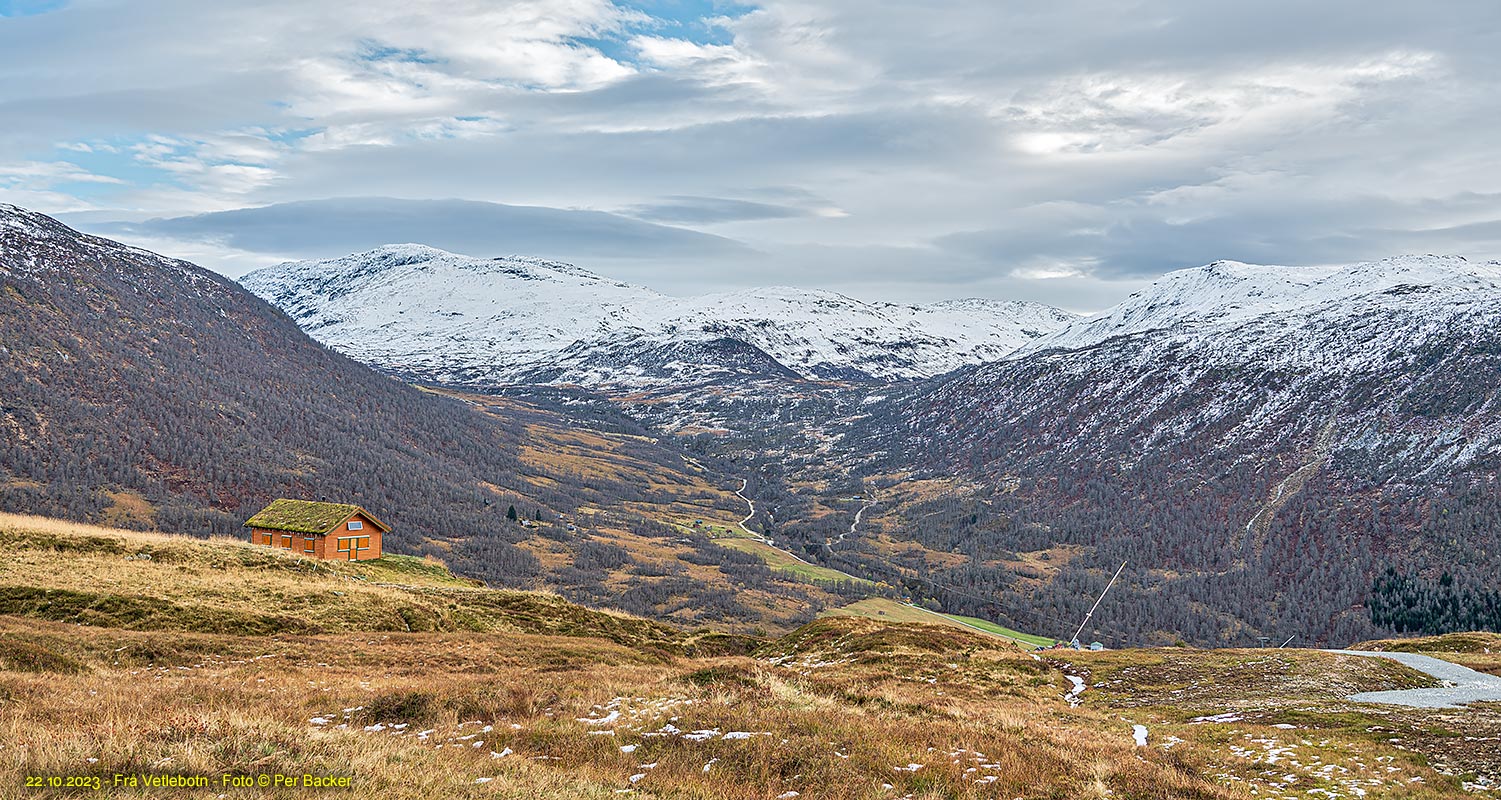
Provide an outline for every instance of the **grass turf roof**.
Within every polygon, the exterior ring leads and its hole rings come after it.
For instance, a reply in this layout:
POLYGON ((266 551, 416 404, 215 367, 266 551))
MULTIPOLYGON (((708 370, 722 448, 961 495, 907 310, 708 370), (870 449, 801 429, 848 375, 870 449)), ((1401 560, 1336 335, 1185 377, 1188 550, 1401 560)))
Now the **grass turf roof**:
POLYGON ((360 512, 381 528, 386 527, 357 505, 285 499, 277 499, 244 523, 246 527, 314 534, 325 534, 354 514, 360 512))

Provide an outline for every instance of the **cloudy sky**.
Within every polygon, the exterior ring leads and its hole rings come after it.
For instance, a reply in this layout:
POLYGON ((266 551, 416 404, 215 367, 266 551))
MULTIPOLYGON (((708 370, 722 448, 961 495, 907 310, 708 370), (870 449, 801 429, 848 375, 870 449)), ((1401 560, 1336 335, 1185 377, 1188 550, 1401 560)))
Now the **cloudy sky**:
POLYGON ((416 241, 475 255, 525 254, 556 258, 675 294, 770 283, 826 287, 869 299, 924 300, 961 296, 1039 299, 1084 312, 1107 306, 1164 271, 1226 258, 1265 263, 1340 263, 1415 251, 1501 257, 1501 5, 1492 0, 1110 0, 807 0, 734 3, 723 0, 365 0, 359 4, 298 0, 0 0, 0 200, 56 215, 73 225, 195 261, 232 275, 289 258, 334 256, 394 241, 416 241))

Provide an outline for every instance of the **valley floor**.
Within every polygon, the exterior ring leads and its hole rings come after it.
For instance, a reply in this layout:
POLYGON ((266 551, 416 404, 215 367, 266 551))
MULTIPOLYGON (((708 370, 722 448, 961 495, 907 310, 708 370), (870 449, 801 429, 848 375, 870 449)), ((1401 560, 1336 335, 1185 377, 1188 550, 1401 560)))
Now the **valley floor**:
POLYGON ((1349 702, 1355 692, 1432 686, 1432 680, 1389 660, 1314 651, 1161 649, 1032 653, 994 636, 953 626, 853 617, 826 617, 769 642, 685 632, 634 618, 579 609, 552 597, 458 585, 431 564, 308 565, 303 559, 238 543, 180 540, 4 518, 0 533, 16 557, 0 563, 0 797, 49 797, 66 791, 24 788, 27 776, 98 776, 101 797, 309 797, 310 791, 214 786, 201 792, 114 788, 114 774, 347 776, 358 796, 408 798, 1140 798, 1357 797, 1424 798, 1497 796, 1501 704, 1426 710, 1349 702), (240 591, 259 597, 233 625, 264 616, 301 618, 306 626, 251 631, 221 623, 240 591), (64 590, 46 583, 85 555, 103 579, 64 590), (172 615, 128 614, 120 610, 171 597, 172 615), (195 581, 195 594, 176 591, 177 575, 195 581), (410 632, 407 618, 432 624, 410 632))

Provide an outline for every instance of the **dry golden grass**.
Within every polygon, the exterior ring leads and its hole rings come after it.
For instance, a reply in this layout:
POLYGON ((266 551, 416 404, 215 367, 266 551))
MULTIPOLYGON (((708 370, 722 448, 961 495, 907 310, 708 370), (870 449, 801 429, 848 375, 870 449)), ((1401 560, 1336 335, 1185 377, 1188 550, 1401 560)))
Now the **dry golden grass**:
POLYGON ((118 527, 129 525, 136 527, 151 528, 155 527, 156 508, 142 496, 132 491, 105 492, 112 504, 105 510, 103 520, 107 525, 118 527))
POLYGON ((1018 631, 978 618, 939 613, 886 598, 867 598, 841 607, 825 609, 819 616, 857 616, 899 624, 945 625, 967 631, 975 631, 994 636, 1012 645, 1028 649, 1056 644, 1055 640, 1018 631))
MULTIPOLYGON (((1137 759, 1120 735, 1027 715, 1013 704, 1026 697, 1044 714, 1060 712, 1034 661, 982 652, 966 657, 988 686, 965 690, 959 682, 926 683, 889 671, 897 662, 920 669, 934 651, 895 646, 873 663, 820 667, 815 661, 775 665, 742 657, 694 661, 654 657, 619 645, 513 634, 402 634, 264 638, 92 630, 29 622, 0 624, 0 637, 56 652, 71 668, 0 672, 5 714, 0 724, 0 781, 13 786, 26 774, 219 773, 349 774, 366 795, 381 797, 595 797, 632 787, 646 797, 765 798, 796 790, 809 797, 1101 797, 1105 788, 1134 797, 1232 797, 1224 790, 1180 773, 1170 758, 1137 759)), ((229 790, 228 797, 262 796, 258 790, 229 790)))
POLYGON ((396 555, 365 562, 324 561, 231 539, 204 539, 112 529, 44 518, 0 513, 0 547, 7 555, 0 563, 0 613, 105 627, 245 634, 308 633, 358 630, 572 632, 657 648, 679 648, 689 642, 682 633, 661 624, 624 615, 584 610, 548 593, 488 589, 452 575, 438 562, 396 555))
MULTIPOLYGON (((1430 768, 1420 754, 1443 743, 1436 731, 1459 730, 1455 716, 1383 711, 1341 701, 1344 692, 1411 684, 1414 675, 1395 665, 1312 652, 1160 650, 1032 654, 976 632, 856 618, 821 619, 749 655, 691 657, 687 637, 644 621, 581 610, 544 596, 514 593, 534 602, 496 610, 511 627, 418 632, 344 629, 252 635, 174 628, 133 630, 46 620, 44 611, 0 617, 0 798, 53 796, 21 788, 26 775, 100 775, 103 797, 297 797, 306 790, 124 791, 109 785, 114 773, 349 775, 358 796, 387 798, 602 798, 619 796, 745 800, 782 797, 819 798, 1221 798, 1342 796, 1429 798, 1460 796, 1459 781, 1430 768), (1074 707, 1065 696, 1071 674, 1090 685, 1074 707), (1228 712, 1242 719, 1196 724, 1192 716, 1228 712), (1135 746, 1132 725, 1148 726, 1148 746, 1135 746)), ((2 562, 0 586, 36 589, 83 558, 107 580, 206 615, 247 586, 290 591, 264 557, 290 558, 236 542, 201 542, 0 516, 10 548, 24 535, 58 542, 20 546, 26 566, 2 562), (126 556, 175 548, 190 566, 206 555, 227 565, 212 577, 126 556), (130 546, 105 559, 100 539, 123 540, 130 546), (204 606, 177 581, 194 581, 204 606)), ((470 591, 431 565, 376 564, 339 567, 409 571, 411 584, 378 586, 345 573, 293 572, 302 582, 350 588, 344 596, 451 598, 470 591)), ((1496 720, 1497 711, 1481 709, 1470 719, 1496 720)), ((198 615, 160 620, 193 623, 198 615)))

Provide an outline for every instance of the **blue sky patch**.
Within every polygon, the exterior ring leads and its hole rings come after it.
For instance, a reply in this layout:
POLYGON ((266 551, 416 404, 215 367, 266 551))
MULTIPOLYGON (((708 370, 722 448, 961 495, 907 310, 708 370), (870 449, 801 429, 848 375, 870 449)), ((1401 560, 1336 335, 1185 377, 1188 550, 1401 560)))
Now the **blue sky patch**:
POLYGON ((54 151, 49 160, 69 162, 91 173, 121 180, 123 184, 88 182, 71 182, 55 184, 75 196, 92 200, 125 190, 157 185, 169 185, 182 186, 171 172, 138 160, 130 149, 133 145, 145 142, 145 138, 121 138, 102 142, 92 141, 87 143, 96 149, 88 152, 63 148, 54 151))
POLYGON ((443 59, 429 55, 425 50, 418 48, 407 49, 394 47, 374 40, 361 41, 357 56, 360 60, 370 62, 397 62, 427 64, 445 63, 443 59))
POLYGON ((67 5, 67 0, 0 0, 0 17, 20 17, 40 15, 61 9, 67 5))
POLYGON ((702 45, 723 45, 731 43, 733 36, 723 27, 710 21, 719 18, 737 18, 754 11, 756 6, 720 0, 614 0, 616 7, 649 16, 650 20, 628 26, 625 30, 600 37, 575 37, 570 40, 579 45, 596 49, 608 57, 622 63, 637 64, 637 53, 627 42, 636 35, 648 35, 682 40, 702 45))

